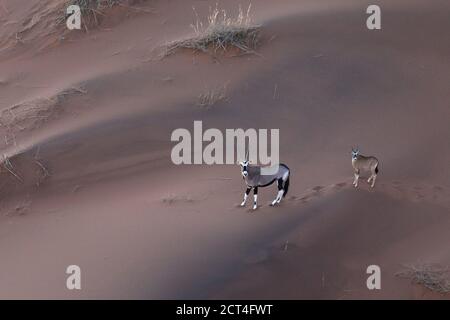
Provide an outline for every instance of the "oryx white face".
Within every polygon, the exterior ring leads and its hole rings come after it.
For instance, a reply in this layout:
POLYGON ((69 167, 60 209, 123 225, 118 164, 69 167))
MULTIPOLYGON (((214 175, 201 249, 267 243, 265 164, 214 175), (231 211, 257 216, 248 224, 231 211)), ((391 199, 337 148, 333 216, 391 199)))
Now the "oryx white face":
POLYGON ((356 160, 359 154, 359 150, 358 149, 354 150, 356 149, 352 149, 352 160, 356 160))
POLYGON ((241 171, 242 169, 241 173, 243 177, 247 177, 248 175, 248 169, 249 161, 246 160, 241 162, 240 161, 241 171))

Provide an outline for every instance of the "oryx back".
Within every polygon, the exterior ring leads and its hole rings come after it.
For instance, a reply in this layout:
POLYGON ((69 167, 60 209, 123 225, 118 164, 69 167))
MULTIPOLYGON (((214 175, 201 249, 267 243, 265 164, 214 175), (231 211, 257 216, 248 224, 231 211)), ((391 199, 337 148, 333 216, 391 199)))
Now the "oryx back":
POLYGON ((275 172, 272 174, 262 174, 261 166, 248 166, 248 175, 246 181, 247 185, 254 187, 259 187, 257 186, 263 187, 267 186, 280 179, 286 180, 289 174, 289 168, 285 164, 275 165, 270 168, 274 170, 267 170, 263 172, 275 172))
POLYGON ((368 171, 377 173, 378 169, 378 159, 375 157, 371 156, 367 157, 362 155, 358 155, 356 159, 351 161, 355 171, 368 171))

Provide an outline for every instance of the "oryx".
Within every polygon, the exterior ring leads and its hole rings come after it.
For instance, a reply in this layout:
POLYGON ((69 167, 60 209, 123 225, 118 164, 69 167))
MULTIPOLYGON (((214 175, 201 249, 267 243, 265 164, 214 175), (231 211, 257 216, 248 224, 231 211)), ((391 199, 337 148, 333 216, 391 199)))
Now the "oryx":
POLYGON ((379 172, 378 167, 379 163, 378 159, 372 156, 367 157, 360 154, 359 148, 353 149, 352 147, 352 165, 354 169, 354 180, 353 184, 356 188, 358 185, 358 181, 360 174, 361 170, 370 171, 371 175, 367 181, 369 183, 372 181, 371 187, 374 187, 378 172, 379 172))
POLYGON ((247 186, 241 206, 245 206, 249 193, 253 188, 254 198, 253 209, 257 209, 257 196, 259 187, 265 187, 270 185, 276 181, 278 188, 278 192, 276 197, 271 204, 273 206, 280 203, 281 199, 286 196, 289 186, 290 169, 285 164, 279 164, 269 167, 263 167, 249 164, 248 153, 245 160, 239 163, 241 167, 241 173, 247 186))

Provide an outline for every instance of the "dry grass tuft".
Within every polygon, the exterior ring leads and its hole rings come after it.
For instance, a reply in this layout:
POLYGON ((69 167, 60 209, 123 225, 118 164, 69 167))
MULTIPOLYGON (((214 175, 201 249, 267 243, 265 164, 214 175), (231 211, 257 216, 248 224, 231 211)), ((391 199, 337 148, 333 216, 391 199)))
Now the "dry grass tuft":
POLYGON ((255 53, 255 50, 259 43, 259 36, 260 26, 252 23, 250 12, 251 4, 245 13, 240 6, 237 17, 228 17, 226 10, 220 10, 217 5, 214 9, 210 10, 206 26, 200 21, 196 13, 197 20, 195 24, 191 25, 194 31, 194 36, 190 38, 174 41, 169 43, 164 47, 164 51, 161 55, 162 58, 173 54, 182 49, 190 49, 195 51, 199 51, 215 55, 217 52, 224 52, 231 48, 237 49, 243 54, 248 54, 255 53))
POLYGON ((34 158, 34 162, 38 167, 36 186, 38 187, 42 184, 50 177, 51 177, 50 171, 48 170, 47 166, 45 166, 39 154, 40 152, 40 146, 38 146, 33 158, 34 158))
POLYGON ((31 150, 27 151, 23 150, 9 156, 4 154, 0 156, 0 173, 1 179, 0 190, 4 196, 11 195, 24 190, 31 188, 41 187, 43 184, 51 178, 51 173, 44 160, 40 158, 38 151, 33 157, 31 150))
MULTIPOLYGON (((0 113, 0 127, 6 128, 7 133, 11 134, 18 131, 22 131, 26 129, 35 129, 41 127, 43 124, 56 117, 63 111, 61 104, 67 96, 78 94, 84 94, 87 92, 83 89, 78 87, 73 87, 60 92, 54 96, 46 98, 41 98, 16 104, 4 109, 0 113)), ((5 141, 7 145, 14 139, 9 136, 5 136, 5 141)))
POLYGON ((222 101, 226 101, 227 100, 226 89, 226 84, 225 86, 217 87, 218 88, 209 89, 205 92, 199 95, 197 104, 200 108, 201 107, 209 108, 222 101))
POLYGON ((66 11, 69 5, 78 5, 81 10, 81 17, 82 29, 87 32, 91 28, 95 28, 101 25, 102 21, 108 14, 108 9, 118 6, 126 8, 126 12, 135 11, 153 13, 152 9, 133 7, 134 0, 41 0, 34 3, 29 10, 13 20, 2 23, 2 27, 7 27, 7 32, 0 33, 0 52, 12 49, 21 44, 33 42, 39 42, 40 51, 63 40, 71 31, 67 29, 65 25, 68 17, 66 11))
POLYGON ((450 292, 450 268, 432 264, 420 264, 416 265, 406 265, 404 270, 397 273, 396 276, 403 278, 411 279, 414 284, 418 284, 423 286, 430 290, 438 293, 445 294, 450 292))
POLYGON ((162 198, 162 202, 167 204, 184 203, 189 203, 194 202, 194 199, 190 196, 184 196, 173 194, 168 194, 162 198))
POLYGON ((16 147, 18 144, 17 139, 21 132, 26 132, 38 129, 50 122, 57 119, 65 113, 69 111, 64 107, 64 102, 67 98, 76 94, 84 94, 88 93, 82 88, 78 87, 73 87, 59 92, 56 95, 48 97, 43 97, 15 104, 8 107, 0 111, 0 139, 3 135, 3 142, 5 146, 12 146, 16 147))
MULTIPOLYGON (((126 2, 123 0, 70 0, 65 3, 64 9, 71 5, 77 5, 81 8, 82 22, 84 27, 87 32, 88 30, 88 26, 99 26, 99 16, 104 16, 103 11, 114 6, 118 5, 122 5, 126 2)), ((62 13, 57 19, 57 25, 65 24, 67 17, 65 11, 62 11, 62 13)))
POLYGON ((23 183, 23 178, 17 173, 16 172, 8 156, 3 155, 3 160, 2 158, 1 164, 2 164, 4 169, 5 169, 14 177, 20 182, 23 183))

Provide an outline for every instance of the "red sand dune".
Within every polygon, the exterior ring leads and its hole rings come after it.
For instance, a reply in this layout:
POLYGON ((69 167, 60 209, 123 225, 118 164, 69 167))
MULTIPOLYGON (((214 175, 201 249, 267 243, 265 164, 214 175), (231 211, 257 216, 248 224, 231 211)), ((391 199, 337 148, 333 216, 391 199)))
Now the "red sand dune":
MULTIPOLYGON (((365 25, 367 1, 260 0, 252 2, 252 15, 262 29, 262 42, 257 55, 215 58, 185 50, 164 59, 151 59, 163 43, 191 35, 190 24, 195 20, 192 5, 200 17, 206 17, 211 1, 132 1, 131 8, 121 7, 108 10, 97 28, 75 33, 53 33, 47 10, 63 3, 56 0, 0 0, 0 137, 1 153, 10 160, 15 176, 4 167, 0 172, 0 298, 241 298, 398 299, 449 298, 395 276, 403 265, 417 262, 450 265, 450 163, 450 107, 449 1, 379 1, 382 9, 382 31, 368 31, 365 25), (192 128, 193 120, 201 120, 206 128, 280 128, 281 160, 293 170, 288 198, 277 208, 267 206, 275 196, 275 187, 260 190, 260 207, 256 212, 237 207, 245 188, 237 166, 174 166, 170 159, 170 133, 177 128, 192 128), (380 159, 380 175, 373 190, 362 180, 358 189, 351 187, 350 148, 355 145, 380 159), (227 100, 206 109, 196 105, 197 97, 208 89, 227 85, 227 100), (366 289, 366 267, 374 263, 382 268, 382 291, 366 289), (73 263, 82 269, 82 290, 67 290, 65 269, 73 263)), ((222 1, 219 6, 234 14, 240 4, 245 8, 249 1, 222 1)))

